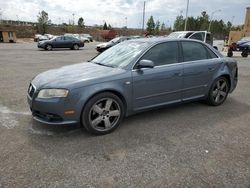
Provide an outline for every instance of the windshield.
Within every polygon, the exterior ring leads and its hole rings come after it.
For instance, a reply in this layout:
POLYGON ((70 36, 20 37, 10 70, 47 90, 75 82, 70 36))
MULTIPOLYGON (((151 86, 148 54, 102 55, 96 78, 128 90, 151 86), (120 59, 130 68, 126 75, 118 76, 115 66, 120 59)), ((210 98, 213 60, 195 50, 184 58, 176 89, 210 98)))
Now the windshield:
POLYGON ((128 41, 119 44, 105 51, 92 60, 92 62, 99 64, 105 65, 106 66, 123 68, 132 62, 132 60, 140 54, 148 45, 148 43, 147 42, 137 41, 128 41))
POLYGON ((250 41, 250 37, 244 37, 240 40, 243 41, 250 41))
POLYGON ((116 37, 118 38, 115 38, 108 42, 111 43, 115 43, 119 41, 120 39, 120 37, 116 37))
POLYGON ((174 39, 179 38, 184 38, 187 33, 185 32, 174 32, 170 34, 169 33, 168 38, 174 39))

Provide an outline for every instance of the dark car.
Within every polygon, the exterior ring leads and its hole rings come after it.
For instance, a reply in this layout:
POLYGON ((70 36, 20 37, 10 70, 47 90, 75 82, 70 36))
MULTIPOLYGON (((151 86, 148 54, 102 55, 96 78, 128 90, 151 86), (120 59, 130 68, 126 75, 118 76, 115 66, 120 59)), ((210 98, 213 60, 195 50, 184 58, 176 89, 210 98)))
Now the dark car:
POLYGON ((47 50, 52 50, 54 48, 69 48, 75 50, 79 50, 80 47, 84 47, 84 42, 83 42, 76 38, 68 36, 58 36, 60 37, 56 37, 49 40, 46 40, 38 42, 38 48, 41 48, 47 50))
POLYGON ((236 60, 224 57, 216 50, 209 45, 197 40, 177 39, 138 39, 123 42, 107 50, 96 57, 90 62, 81 63, 47 71, 36 76, 31 82, 28 91, 28 100, 34 119, 40 122, 57 125, 62 124, 80 123, 90 132, 94 134, 106 134, 116 129, 119 125, 124 117, 143 111, 172 104, 183 103, 190 101, 204 100, 211 105, 216 106, 221 105, 226 99, 228 95, 236 88, 238 75, 238 69, 236 60))
POLYGON ((120 36, 122 37, 117 37, 113 39, 108 42, 99 44, 96 46, 96 50, 99 52, 102 52, 113 46, 114 46, 119 43, 124 41, 132 39, 130 38, 132 37, 124 36, 120 36))
POLYGON ((241 55, 243 57, 248 57, 248 55, 250 52, 250 37, 245 37, 243 38, 237 42, 236 43, 232 43, 229 47, 228 54, 227 52, 228 57, 232 57, 233 55, 233 51, 238 51, 242 52, 241 55))

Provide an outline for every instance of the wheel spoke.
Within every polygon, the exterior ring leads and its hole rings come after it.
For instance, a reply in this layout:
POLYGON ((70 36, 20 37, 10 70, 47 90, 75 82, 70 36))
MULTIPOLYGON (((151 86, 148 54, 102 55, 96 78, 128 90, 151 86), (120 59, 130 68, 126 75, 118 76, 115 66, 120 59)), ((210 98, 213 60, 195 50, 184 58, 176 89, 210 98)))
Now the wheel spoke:
POLYGON ((218 93, 215 99, 215 102, 219 102, 220 97, 220 93, 218 93))
POLYGON ((226 83, 224 82, 223 82, 220 88, 222 90, 226 87, 226 83))
POLYGON ((98 125, 102 120, 103 120, 101 116, 99 116, 90 123, 94 126, 98 125))
POLYGON ((105 118, 104 121, 105 127, 106 129, 111 127, 111 123, 109 118, 105 118))
POLYGON ((107 99, 105 106, 105 110, 108 111, 109 111, 111 106, 113 102, 111 99, 107 99))
POLYGON ((220 81, 218 81, 216 85, 218 90, 220 87, 220 81))
POLYGON ((224 97, 226 96, 226 92, 222 91, 220 91, 220 95, 224 97))
POLYGON ((109 112, 109 116, 111 117, 115 117, 120 115, 120 111, 118 110, 113 110, 109 112))
POLYGON ((103 111, 102 107, 101 109, 97 104, 95 106, 94 104, 93 111, 99 114, 101 114, 103 111))

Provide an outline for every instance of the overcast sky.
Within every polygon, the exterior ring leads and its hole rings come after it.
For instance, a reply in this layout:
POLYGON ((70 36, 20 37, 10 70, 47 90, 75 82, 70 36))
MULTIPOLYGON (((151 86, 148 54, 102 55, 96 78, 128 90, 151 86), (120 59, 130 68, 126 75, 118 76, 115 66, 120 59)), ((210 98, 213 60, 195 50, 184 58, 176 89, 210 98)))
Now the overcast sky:
MULTIPOLYGON (((142 24, 142 18, 143 0, 0 0, 0 11, 3 19, 9 19, 29 21, 37 21, 37 16, 39 11, 44 10, 49 13, 49 17, 53 23, 60 23, 64 22, 68 23, 69 19, 73 20, 73 13, 74 15, 76 23, 79 17, 83 17, 86 25, 92 25, 96 24, 101 25, 105 21, 115 27, 121 27, 125 26, 127 16, 127 23, 128 27, 139 28, 142 24)), ((250 0, 190 0, 189 11, 189 16, 198 16, 204 9, 209 15, 216 10, 221 9, 221 12, 216 12, 214 15, 214 19, 223 19, 225 22, 233 20, 233 25, 243 24, 244 22, 246 7, 250 7, 250 0)), ((167 26, 172 25, 177 15, 185 15, 187 0, 146 0, 146 21, 150 15, 153 15, 154 19, 165 23, 167 26)))

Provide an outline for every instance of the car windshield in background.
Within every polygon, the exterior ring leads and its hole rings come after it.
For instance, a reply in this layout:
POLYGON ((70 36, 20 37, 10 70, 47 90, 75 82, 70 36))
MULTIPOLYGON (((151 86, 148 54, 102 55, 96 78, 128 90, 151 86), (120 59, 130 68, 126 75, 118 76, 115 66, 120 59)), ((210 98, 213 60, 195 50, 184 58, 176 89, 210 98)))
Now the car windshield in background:
POLYGON ((240 40, 243 41, 250 41, 250 37, 244 37, 240 40))
POLYGON ((174 39, 179 38, 184 38, 187 33, 183 32, 174 32, 170 34, 169 33, 168 38, 174 39))
POLYGON ((129 64, 130 64, 132 60, 142 52, 148 45, 148 43, 147 42, 135 41, 128 41, 119 44, 113 47, 102 53, 92 60, 92 62, 104 65, 106 66, 123 68, 129 64))

